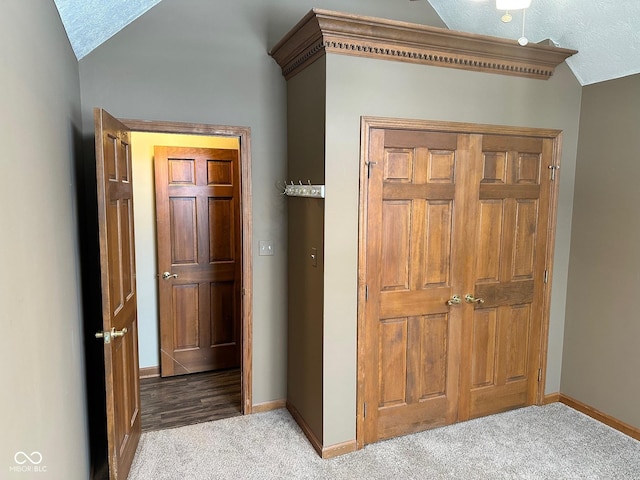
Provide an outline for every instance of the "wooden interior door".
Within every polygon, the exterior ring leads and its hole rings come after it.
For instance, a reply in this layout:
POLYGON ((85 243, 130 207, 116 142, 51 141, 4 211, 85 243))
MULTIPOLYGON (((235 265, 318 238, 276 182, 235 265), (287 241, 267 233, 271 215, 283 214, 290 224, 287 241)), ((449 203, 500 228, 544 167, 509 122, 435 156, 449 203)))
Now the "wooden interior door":
POLYGON ((554 148, 552 139, 518 136, 484 135, 478 167, 481 173, 476 202, 475 268, 472 295, 483 301, 474 303, 463 333, 466 358, 462 378, 460 419, 465 420, 535 403, 540 373, 540 339, 543 314, 547 243, 550 203, 550 172, 547 166, 552 165, 554 148))
POLYGON ((95 335, 104 341, 109 470, 111 479, 126 479, 133 460, 141 432, 141 423, 138 375, 138 340, 134 250, 133 193, 129 133, 125 126, 101 109, 94 109, 95 129, 100 259, 101 277, 103 331, 95 335))
POLYGON ((240 195, 238 151, 230 149, 171 147, 156 146, 155 151, 155 168, 159 287, 159 303, 161 350, 161 376, 167 376, 199 372, 240 366, 241 349, 240 333, 241 299, 241 243, 239 199, 240 195))
POLYGON ((472 171, 468 167, 472 138, 451 133, 376 129, 371 131, 370 144, 366 246, 366 273, 368 296, 366 304, 366 328, 367 361, 365 443, 455 422, 457 417, 462 306, 453 296, 462 297, 466 260, 470 254, 467 243, 453 240, 468 234, 463 212, 472 171))
POLYGON ((370 128, 367 133, 366 175, 364 182, 364 216, 360 276, 365 281, 362 328, 364 347, 361 352, 364 405, 362 411, 363 444, 535 403, 537 399, 541 364, 541 336, 545 306, 546 270, 551 189, 549 166, 554 165, 554 139, 515 135, 480 132, 468 125, 456 132, 453 123, 442 129, 370 128))

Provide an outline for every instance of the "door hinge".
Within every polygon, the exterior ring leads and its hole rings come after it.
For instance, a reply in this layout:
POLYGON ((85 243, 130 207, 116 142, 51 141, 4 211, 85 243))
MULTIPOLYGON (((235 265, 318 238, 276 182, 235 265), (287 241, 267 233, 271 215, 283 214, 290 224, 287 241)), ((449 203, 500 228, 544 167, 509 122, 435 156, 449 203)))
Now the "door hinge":
POLYGON ((372 165, 376 165, 378 163, 376 162, 369 161, 368 163, 367 161, 367 167, 368 171, 367 174, 367 178, 370 178, 371 174, 371 169, 372 165))
POLYGON ((363 408, 363 418, 366 418, 367 409, 367 405, 365 401, 363 408))
POLYGON ((560 169, 560 166, 558 165, 549 165, 548 168, 549 169, 551 170, 551 181, 554 181, 556 176, 556 170, 560 169))
POLYGON ((369 295, 368 285, 365 285, 365 301, 368 301, 369 295))
POLYGON ((548 282, 548 270, 545 270, 544 275, 544 284, 547 284, 548 282))
POLYGON ((538 381, 539 383, 542 379, 542 370, 540 367, 538 370, 538 381))

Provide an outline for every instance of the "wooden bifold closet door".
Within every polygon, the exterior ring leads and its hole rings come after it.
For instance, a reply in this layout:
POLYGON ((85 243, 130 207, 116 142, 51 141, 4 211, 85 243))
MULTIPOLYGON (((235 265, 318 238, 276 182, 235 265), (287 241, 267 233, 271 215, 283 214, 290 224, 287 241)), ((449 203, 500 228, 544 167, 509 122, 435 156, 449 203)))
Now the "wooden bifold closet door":
POLYGON ((558 131, 518 131, 504 135, 498 128, 475 131, 466 124, 463 131, 455 131, 454 124, 442 129, 371 128, 368 133, 363 201, 360 277, 364 279, 366 295, 361 303, 360 340, 364 346, 360 351, 363 404, 362 411, 363 443, 367 443, 537 403, 545 313, 550 220, 553 216, 552 187, 558 131))

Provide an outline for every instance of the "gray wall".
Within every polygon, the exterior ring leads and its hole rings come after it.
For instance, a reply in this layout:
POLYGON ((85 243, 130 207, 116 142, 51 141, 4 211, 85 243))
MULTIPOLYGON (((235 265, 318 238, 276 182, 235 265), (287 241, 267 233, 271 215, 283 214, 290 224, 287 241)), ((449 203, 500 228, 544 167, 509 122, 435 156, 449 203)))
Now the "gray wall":
POLYGON ((0 469, 2 478, 33 478, 38 475, 9 470, 18 466, 13 458, 17 452, 38 452, 43 456, 39 468, 47 468, 42 477, 86 480, 89 473, 86 438, 83 362, 83 335, 80 308, 74 166, 75 149, 80 127, 80 93, 78 67, 53 1, 4 0, 0 17, 0 63, 2 67, 1 90, 0 140, 4 149, 0 158, 0 178, 4 179, 0 193, 0 261, 3 271, 0 277, 0 294, 2 337, 0 351, 0 363, 3 367, 0 376, 0 469))
MULTIPOLYGON (((422 2, 355 1, 346 6, 338 0, 299 1, 287 0, 219 2, 165 0, 83 60, 79 69, 52 1, 5 0, 0 18, 3 111, 0 134, 6 149, 0 161, 2 217, 0 260, 8 275, 0 276, 0 296, 4 344, 0 359, 3 365, 0 394, 1 425, 0 454, 4 469, 12 465, 16 451, 40 451, 50 477, 88 478, 82 349, 75 211, 74 138, 80 127, 80 84, 82 88, 84 136, 92 134, 91 107, 103 106, 119 117, 247 125, 253 128, 254 240, 268 238, 276 241, 276 257, 255 257, 254 402, 285 397, 286 200, 279 196, 274 182, 286 178, 285 84, 276 65, 265 52, 313 6, 443 26, 433 11, 422 2)), ((334 195, 327 197, 326 253, 334 266, 326 271, 325 287, 331 284, 333 293, 325 299, 324 376, 325 446, 355 438, 355 310, 357 227, 357 163, 360 114, 394 116, 560 128, 565 130, 546 392, 559 391, 568 258, 580 88, 564 65, 549 82, 409 65, 390 71, 385 62, 330 56, 331 102, 327 105, 329 141, 326 154, 333 173, 325 181, 334 195), (387 100, 371 102, 383 90, 387 100)), ((584 95, 562 378, 562 392, 639 427, 640 421, 633 399, 639 398, 637 342, 639 325, 632 310, 639 267, 635 246, 640 235, 637 215, 632 206, 637 198, 633 159, 638 157, 639 76, 585 87, 584 95)), ((24 473, 8 474, 10 478, 26 478, 24 473)))
POLYGON ((640 167, 640 74, 585 87, 583 91, 576 179, 567 304, 561 392, 640 429, 640 355, 638 351, 640 324, 636 302, 640 286, 640 218, 638 211, 640 167))
POLYGON ((393 2, 386 0, 353 0, 347 5, 339 0, 239 0, 226 2, 205 0, 164 0, 80 61, 80 69, 84 136, 90 138, 93 130, 91 108, 98 106, 121 118, 194 122, 248 126, 252 128, 254 268, 253 343, 254 351, 253 402, 257 403, 286 398, 286 318, 287 314, 286 229, 287 204, 275 185, 286 178, 286 85, 278 66, 267 54, 268 50, 313 7, 339 10, 442 26, 441 20, 426 2, 393 2), (275 256, 256 256, 258 240, 274 240, 275 256))
POLYGON ((325 233, 324 367, 323 372, 324 444, 328 446, 355 439, 356 373, 358 195, 360 124, 360 115, 454 121, 559 129, 564 130, 557 231, 552 293, 546 393, 559 392, 573 191, 581 95, 581 87, 565 63, 561 65, 551 79, 546 81, 467 71, 329 54, 327 58, 326 166, 325 233))
MULTIPOLYGON (((288 209, 288 343, 287 402, 297 410, 319 441, 323 439, 322 377, 323 349, 324 256, 324 200, 292 197, 287 199, 288 209), (310 259, 312 247, 317 249, 317 266, 313 266, 310 259)), ((325 96, 325 56, 287 82, 288 181, 324 184, 325 96)))

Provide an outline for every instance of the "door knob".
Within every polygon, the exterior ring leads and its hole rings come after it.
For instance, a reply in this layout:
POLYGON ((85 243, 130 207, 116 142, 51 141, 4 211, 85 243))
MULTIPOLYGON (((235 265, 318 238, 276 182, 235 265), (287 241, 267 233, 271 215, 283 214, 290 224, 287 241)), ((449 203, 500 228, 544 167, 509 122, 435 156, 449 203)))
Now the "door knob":
POLYGON ((471 294, 466 294, 465 297, 465 301, 468 303, 484 304, 484 299, 482 298, 476 298, 471 294))
POLYGON ((173 274, 169 272, 165 272, 162 274, 162 278, 165 280, 172 278, 178 278, 178 276, 177 274, 173 274))
POLYGON ((111 332, 111 336, 114 337, 120 337, 124 336, 127 332, 128 331, 126 327, 119 331, 114 328, 116 327, 113 327, 111 332))
POLYGON ((124 336, 128 331, 126 327, 119 331, 112 327, 111 331, 100 331, 95 333, 95 337, 99 339, 101 338, 104 339, 104 343, 111 343, 111 338, 120 337, 124 336))
POLYGON ((461 304, 461 298, 459 295, 455 294, 446 302, 449 306, 461 304))

